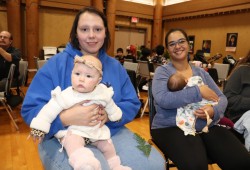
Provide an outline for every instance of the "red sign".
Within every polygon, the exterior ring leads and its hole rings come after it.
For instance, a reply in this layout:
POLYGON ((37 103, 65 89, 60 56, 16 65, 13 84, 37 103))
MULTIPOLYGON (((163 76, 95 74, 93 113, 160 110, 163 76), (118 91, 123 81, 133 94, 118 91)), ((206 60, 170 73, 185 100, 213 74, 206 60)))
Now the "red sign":
POLYGON ((135 17, 131 17, 131 22, 134 23, 138 23, 139 22, 139 18, 135 17))

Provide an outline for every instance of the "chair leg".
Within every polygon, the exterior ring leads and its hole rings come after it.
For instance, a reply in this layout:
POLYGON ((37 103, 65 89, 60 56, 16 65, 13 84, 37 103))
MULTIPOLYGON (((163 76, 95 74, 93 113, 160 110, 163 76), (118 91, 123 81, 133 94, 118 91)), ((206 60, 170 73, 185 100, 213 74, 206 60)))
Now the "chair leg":
POLYGON ((166 163, 166 170, 170 170, 169 160, 167 160, 166 163))
POLYGON ((11 116, 12 108, 11 110, 10 106, 6 105, 6 103, 2 101, 1 101, 10 118, 14 125, 17 131, 18 129, 19 131, 19 128, 16 123, 12 115, 11 116))
POLYGON ((148 105, 148 97, 146 101, 146 102, 143 108, 141 115, 142 118, 143 116, 145 111, 148 105))
POLYGON ((140 92, 138 86, 137 88, 137 92, 139 99, 140 97, 140 92))

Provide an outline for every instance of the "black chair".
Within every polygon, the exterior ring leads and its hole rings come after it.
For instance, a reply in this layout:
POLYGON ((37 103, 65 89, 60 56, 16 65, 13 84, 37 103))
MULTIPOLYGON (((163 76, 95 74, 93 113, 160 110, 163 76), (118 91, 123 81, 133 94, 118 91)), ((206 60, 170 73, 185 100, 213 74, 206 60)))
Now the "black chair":
MULTIPOLYGON (((148 84, 148 98, 149 114, 149 120, 150 134, 151 136, 152 132, 151 127, 153 119, 156 113, 156 110, 154 104, 154 98, 152 92, 152 81, 149 81, 148 84)), ((166 162, 166 170, 168 170, 172 167, 176 167, 176 166, 168 157, 168 156, 163 154, 165 158, 166 162)), ((148 143, 155 146, 159 148, 153 138, 151 137, 152 138, 148 140, 148 143)), ((212 162, 208 157, 208 164, 214 164, 214 162, 212 162)))
POLYGON ((134 70, 126 69, 127 73, 129 76, 132 83, 134 87, 136 92, 138 93, 136 94, 140 93, 138 91, 137 85, 137 81, 136 72, 134 70))
POLYGON ((213 68, 208 68, 208 72, 209 74, 212 78, 217 85, 219 82, 218 74, 217 69, 213 68))
MULTIPOLYGON (((137 71, 133 70, 126 69, 127 73, 128 74, 133 85, 138 96, 139 98, 140 94, 138 93, 140 93, 137 85, 137 77, 136 72, 137 71)), ((140 117, 141 113, 141 108, 138 112, 137 116, 136 117, 136 118, 140 117)), ((141 98, 140 100, 142 104, 141 107, 143 107, 143 104, 141 98)))

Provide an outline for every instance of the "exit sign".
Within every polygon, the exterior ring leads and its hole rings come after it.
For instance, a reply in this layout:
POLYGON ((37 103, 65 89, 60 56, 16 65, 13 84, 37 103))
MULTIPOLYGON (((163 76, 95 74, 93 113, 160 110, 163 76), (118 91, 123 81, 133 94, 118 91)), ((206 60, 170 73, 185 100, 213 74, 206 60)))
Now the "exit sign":
POLYGON ((139 22, 139 18, 137 17, 131 17, 131 22, 134 23, 138 23, 139 22))

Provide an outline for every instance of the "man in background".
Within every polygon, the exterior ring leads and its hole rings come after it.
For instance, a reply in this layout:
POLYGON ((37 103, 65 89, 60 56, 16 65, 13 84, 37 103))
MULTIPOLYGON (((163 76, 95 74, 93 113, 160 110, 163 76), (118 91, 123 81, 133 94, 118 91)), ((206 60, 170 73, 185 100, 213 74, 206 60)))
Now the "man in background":
POLYGON ((153 63, 157 63, 162 64, 164 60, 165 62, 166 60, 164 56, 164 46, 162 45, 157 45, 155 49, 156 53, 156 57, 155 55, 152 61, 153 63))
POLYGON ((10 32, 6 31, 1 31, 0 34, 0 91, 4 91, 5 90, 5 86, 7 79, 10 67, 13 62, 16 65, 14 77, 15 80, 13 81, 17 81, 18 80, 19 72, 19 62, 21 58, 21 51, 18 49, 12 46, 13 38, 10 32))

